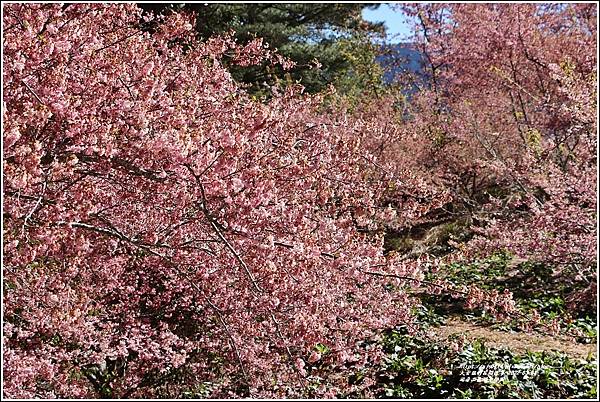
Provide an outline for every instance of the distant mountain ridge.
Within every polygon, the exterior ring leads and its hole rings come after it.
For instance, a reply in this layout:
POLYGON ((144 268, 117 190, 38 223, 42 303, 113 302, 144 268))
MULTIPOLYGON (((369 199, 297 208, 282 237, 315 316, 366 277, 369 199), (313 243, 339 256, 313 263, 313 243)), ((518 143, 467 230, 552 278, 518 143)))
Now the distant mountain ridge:
POLYGON ((422 55, 415 47, 413 43, 400 43, 396 44, 385 45, 382 50, 382 54, 376 57, 376 60, 384 70, 383 80, 385 84, 390 84, 394 82, 395 77, 405 72, 413 73, 424 77, 424 71, 423 66, 424 60, 422 55))

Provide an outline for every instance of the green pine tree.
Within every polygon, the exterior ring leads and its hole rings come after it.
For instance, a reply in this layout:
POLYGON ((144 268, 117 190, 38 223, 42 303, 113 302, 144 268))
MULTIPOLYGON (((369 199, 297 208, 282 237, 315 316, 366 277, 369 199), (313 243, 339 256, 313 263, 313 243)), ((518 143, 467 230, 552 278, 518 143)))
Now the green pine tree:
POLYGON ((384 25, 367 22, 362 19, 362 11, 365 7, 376 8, 379 4, 322 4, 314 3, 292 4, 205 4, 201 3, 187 4, 143 3, 138 5, 146 10, 159 13, 176 12, 186 10, 196 13, 196 31, 202 40, 217 34, 233 31, 236 38, 240 43, 246 43, 256 37, 262 37, 269 46, 296 63, 296 67, 287 72, 265 65, 247 67, 231 66, 230 71, 236 79, 249 85, 249 91, 257 95, 268 94, 268 86, 277 81, 299 82, 311 93, 319 92, 333 84, 340 93, 355 96, 366 90, 376 90, 381 84, 381 70, 375 62, 376 49, 371 40, 374 35, 382 35, 384 25), (322 67, 315 69, 313 62, 316 58, 322 67))

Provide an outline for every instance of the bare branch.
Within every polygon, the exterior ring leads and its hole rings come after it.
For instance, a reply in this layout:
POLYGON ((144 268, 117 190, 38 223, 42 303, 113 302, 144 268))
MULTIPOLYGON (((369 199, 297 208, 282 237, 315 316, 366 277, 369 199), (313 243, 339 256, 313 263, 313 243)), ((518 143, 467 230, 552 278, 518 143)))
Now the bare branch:
POLYGON ((48 182, 44 181, 42 191, 36 202, 34 206, 26 216, 25 215, 24 221, 22 227, 22 231, 23 235, 25 233, 25 229, 28 225, 27 224, 29 220, 32 216, 42 204, 43 196, 47 187, 47 183, 48 182))
POLYGON ((126 88, 132 100, 135 101, 137 100, 133 95, 130 88, 125 83, 121 78, 122 77, 118 77, 118 79, 122 85, 126 88))
POLYGON ((23 80, 21 81, 28 90, 35 98, 40 104, 45 106, 45 104, 36 93, 25 81, 26 80, 23 80))
POLYGON ((252 273, 246 264, 230 243, 224 236, 219 227, 220 226, 208 209, 206 205, 207 202, 203 184, 202 183, 199 176, 194 172, 191 166, 186 164, 185 166, 194 177, 201 190, 202 196, 201 206, 203 211, 211 226, 217 235, 233 255, 240 265, 244 270, 254 289, 259 292, 263 291, 258 284, 252 273))
POLYGON ((210 219, 210 223, 217 235, 223 242, 229 250, 234 256, 240 265, 242 266, 246 273, 255 290, 259 292, 263 291, 259 286, 256 281, 252 273, 246 264, 240 256, 221 232, 219 228, 212 218, 210 219))
POLYGON ((234 351, 244 378, 247 384, 249 383, 247 373, 238 348, 234 338, 220 310, 210 299, 206 298, 207 303, 217 314, 217 316, 227 335, 230 341, 232 347, 234 351))

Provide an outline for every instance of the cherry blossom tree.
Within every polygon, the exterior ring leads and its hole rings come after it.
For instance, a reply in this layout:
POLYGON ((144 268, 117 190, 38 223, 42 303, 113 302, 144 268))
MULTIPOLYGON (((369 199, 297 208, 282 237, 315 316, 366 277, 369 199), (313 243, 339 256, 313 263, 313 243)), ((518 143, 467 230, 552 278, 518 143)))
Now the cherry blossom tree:
POLYGON ((4 396, 9 397, 176 397, 184 394, 220 396, 298 396, 306 386, 306 365, 326 357, 341 368, 378 358, 378 349, 358 356, 355 345, 381 329, 407 321, 412 303, 404 293, 387 285, 420 276, 416 262, 401 263, 382 254, 382 234, 361 232, 355 221, 377 215, 381 183, 395 180, 361 142, 369 136, 368 124, 344 112, 322 113, 322 97, 303 95, 300 85, 273 89, 273 99, 263 103, 253 100, 235 83, 219 61, 226 54, 242 65, 266 61, 288 67, 290 63, 270 50, 258 39, 240 48, 230 37, 216 37, 202 43, 194 41, 189 16, 178 14, 157 18, 143 15, 134 5, 12 4, 4 6, 3 130, 4 238, 4 396), (330 353, 325 357, 315 352, 315 344, 326 345, 330 353))
POLYGON ((597 118, 597 61, 593 50, 597 45, 597 7, 591 4, 488 4, 438 4, 401 5, 402 10, 415 19, 416 41, 424 55, 429 88, 415 97, 409 129, 430 140, 431 147, 423 146, 423 164, 476 218, 478 235, 469 246, 468 255, 476 255, 503 248, 521 257, 549 264, 565 281, 589 282, 588 301, 595 304, 596 260, 597 118))

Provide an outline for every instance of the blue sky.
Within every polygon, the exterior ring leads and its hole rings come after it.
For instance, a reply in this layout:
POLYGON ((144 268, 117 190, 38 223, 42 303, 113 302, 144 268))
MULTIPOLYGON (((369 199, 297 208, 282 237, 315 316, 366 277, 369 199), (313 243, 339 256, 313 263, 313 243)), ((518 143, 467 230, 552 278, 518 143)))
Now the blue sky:
POLYGON ((411 33, 411 28, 409 24, 402 13, 391 9, 388 4, 381 4, 376 10, 363 9, 363 18, 368 21, 375 22, 384 22, 386 27, 386 31, 388 35, 388 38, 391 43, 405 42, 411 33))

